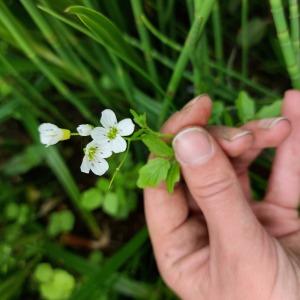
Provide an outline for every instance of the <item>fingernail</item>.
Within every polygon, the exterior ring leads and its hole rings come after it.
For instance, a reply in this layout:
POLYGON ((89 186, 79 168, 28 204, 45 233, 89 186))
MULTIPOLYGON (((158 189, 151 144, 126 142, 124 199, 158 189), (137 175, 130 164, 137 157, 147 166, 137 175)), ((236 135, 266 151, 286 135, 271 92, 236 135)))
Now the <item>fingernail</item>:
POLYGON ((182 110, 187 110, 191 108, 191 107, 202 98, 209 95, 205 94, 202 94, 198 96, 191 100, 184 106, 183 106, 182 110))
POLYGON ((277 118, 273 118, 263 119, 259 121, 259 128, 265 129, 269 129, 272 128, 280 122, 286 120, 284 121, 289 120, 285 117, 279 117, 277 118))
POLYGON ((222 126, 213 126, 211 127, 210 128, 211 132, 215 133, 217 136, 227 141, 231 142, 239 139, 243 137, 248 135, 252 135, 252 132, 249 130, 245 130, 237 128, 228 127, 222 126))
POLYGON ((197 127, 192 127, 194 128, 189 128, 182 131, 174 138, 173 142, 173 146, 175 151, 176 157, 181 163, 188 164, 200 164, 206 162, 212 156, 214 148, 210 137, 205 130, 197 127))
POLYGON ((231 131, 222 133, 222 137, 226 140, 230 141, 234 141, 239 139, 245 136, 251 135, 252 133, 251 131, 245 130, 239 130, 239 132, 233 132, 231 131))

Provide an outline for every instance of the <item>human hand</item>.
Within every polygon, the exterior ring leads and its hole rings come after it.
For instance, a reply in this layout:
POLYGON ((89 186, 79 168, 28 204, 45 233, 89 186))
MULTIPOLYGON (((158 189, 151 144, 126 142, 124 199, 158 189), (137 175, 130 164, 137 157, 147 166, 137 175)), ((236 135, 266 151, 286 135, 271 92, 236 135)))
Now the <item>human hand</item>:
POLYGON ((146 189, 144 193, 146 216, 152 242, 158 266, 162 276, 170 287, 183 299, 223 300, 248 299, 264 300, 299 299, 300 291, 300 223, 297 211, 300 193, 300 161, 297 156, 300 151, 300 91, 288 91, 285 96, 282 112, 289 120, 281 119, 250 122, 241 128, 252 132, 233 129, 215 127, 208 129, 210 134, 200 126, 206 125, 210 112, 211 104, 208 96, 194 101, 181 111, 172 116, 162 130, 167 133, 177 134, 174 140, 175 153, 180 164, 185 182, 178 185, 173 194, 169 194, 163 185, 154 189, 146 189), (278 147, 274 161, 265 200, 261 202, 252 202, 248 176, 248 167, 264 147, 278 147))

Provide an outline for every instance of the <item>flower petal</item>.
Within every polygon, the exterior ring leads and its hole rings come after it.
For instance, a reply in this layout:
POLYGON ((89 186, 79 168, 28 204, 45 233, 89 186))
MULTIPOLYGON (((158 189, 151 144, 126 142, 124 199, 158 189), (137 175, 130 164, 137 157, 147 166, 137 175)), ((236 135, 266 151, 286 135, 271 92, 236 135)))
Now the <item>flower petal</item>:
POLYGON ((107 129, 106 129, 102 127, 98 127, 94 128, 91 132, 91 136, 93 139, 94 140, 99 143, 106 142, 108 142, 108 139, 106 135, 107 133, 107 129))
POLYGON ((89 124, 82 124, 77 127, 77 133, 78 131, 79 135, 84 136, 88 136, 90 135, 92 130, 93 130, 93 126, 89 124))
POLYGON ((101 159, 110 157, 112 154, 112 152, 111 147, 109 143, 103 143, 95 145, 97 146, 97 150, 95 156, 96 161, 97 159, 99 160, 101 159))
POLYGON ((51 140, 51 136, 46 135, 44 134, 40 134, 40 142, 45 145, 49 144, 49 143, 51 140))
POLYGON ((134 130, 135 125, 134 124, 130 118, 128 118, 120 121, 117 126, 118 126, 118 129, 121 136, 127 136, 132 134, 134 130))
POLYGON ((117 153, 124 152, 126 150, 127 144, 125 140, 126 139, 123 139, 119 134, 117 137, 110 142, 112 151, 115 153, 117 153))
POLYGON ((103 175, 107 170, 108 170, 109 166, 106 160, 102 159, 101 160, 93 161, 91 163, 91 169, 93 173, 99 176, 103 175))
POLYGON ((112 127, 113 126, 117 124, 117 119, 115 114, 112 110, 108 109, 107 109, 103 111, 101 116, 100 123, 106 128, 112 127))
POLYGON ((91 166, 90 167, 90 163, 87 157, 88 156, 84 156, 82 163, 80 168, 83 173, 87 173, 88 174, 90 170, 91 166))
POLYGON ((44 132, 55 131, 59 129, 59 127, 54 124, 48 123, 42 123, 38 128, 38 129, 40 133, 44 132))

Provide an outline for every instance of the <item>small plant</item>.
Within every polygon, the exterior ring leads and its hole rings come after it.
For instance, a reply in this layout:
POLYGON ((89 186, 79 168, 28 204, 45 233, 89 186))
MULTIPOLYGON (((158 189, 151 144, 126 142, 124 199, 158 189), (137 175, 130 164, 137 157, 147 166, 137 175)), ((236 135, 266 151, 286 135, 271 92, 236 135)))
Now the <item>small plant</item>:
MULTIPOLYGON (((152 187, 157 186, 160 182, 165 181, 169 192, 172 192, 176 183, 180 180, 180 172, 179 165, 175 158, 173 150, 170 144, 171 135, 163 134, 153 130, 147 125, 146 115, 138 115, 135 111, 131 111, 134 121, 140 128, 133 134, 135 126, 130 118, 125 119, 118 122, 115 114, 111 109, 107 109, 102 112, 100 121, 101 127, 94 127, 89 124, 82 124, 77 127, 77 133, 72 133, 67 129, 62 129, 53 124, 44 123, 39 126, 40 138, 41 143, 49 146, 68 139, 72 136, 91 136, 92 141, 88 143, 84 149, 84 157, 80 168, 82 172, 87 173, 91 171, 98 176, 105 174, 109 169, 109 165, 106 159, 110 158, 113 154, 117 154, 126 151, 125 156, 116 168, 109 185, 110 187, 117 174, 128 156, 130 144, 137 141, 142 141, 153 155, 156 157, 149 160, 147 164, 140 169, 137 184, 139 188, 152 187)), ((89 210, 99 207, 102 203, 96 190, 90 190, 83 197, 83 206, 89 210), (93 201, 91 196, 96 198, 93 201)), ((106 195, 109 200, 103 202, 103 207, 105 211, 112 215, 117 215, 117 196, 113 192, 106 195)))
POLYGON ((34 272, 33 277, 37 284, 38 284, 38 288, 41 298, 47 300, 67 300, 71 295, 75 287, 75 278, 71 274, 66 271, 62 269, 53 269, 51 265, 47 263, 41 263, 37 265, 37 266, 34 272))

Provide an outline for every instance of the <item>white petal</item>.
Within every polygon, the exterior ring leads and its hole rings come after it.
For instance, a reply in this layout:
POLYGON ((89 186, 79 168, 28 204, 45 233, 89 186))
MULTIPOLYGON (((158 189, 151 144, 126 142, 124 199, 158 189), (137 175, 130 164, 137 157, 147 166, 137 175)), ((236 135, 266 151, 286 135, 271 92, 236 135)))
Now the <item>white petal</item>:
POLYGON ((92 161, 91 164, 91 169, 93 173, 99 176, 103 175, 107 170, 108 170, 109 166, 106 160, 102 159, 97 161, 92 161))
POLYGON ((110 157, 112 154, 112 152, 111 147, 109 143, 100 143, 102 144, 97 144, 97 150, 95 155, 97 160, 110 157))
POLYGON ((50 143, 51 139, 51 137, 47 135, 41 134, 40 135, 40 140, 42 144, 47 145, 50 143))
POLYGON ((41 132, 42 134, 42 132, 57 131, 55 130, 59 129, 59 127, 53 124, 49 123, 44 123, 40 125, 38 129, 40 133, 41 132))
POLYGON ((103 142, 107 142, 108 140, 107 135, 106 137, 107 131, 108 130, 102 127, 97 127, 95 128, 91 131, 91 136, 95 141, 100 143, 103 142))
POLYGON ((84 136, 88 136, 90 135, 92 130, 93 130, 93 126, 89 124, 82 124, 77 127, 77 133, 78 131, 79 135, 84 136))
POLYGON ((127 144, 125 140, 126 139, 123 139, 119 134, 116 138, 111 141, 111 148, 114 153, 118 153, 123 152, 126 150, 127 144))
POLYGON ((62 140, 63 136, 63 132, 62 130, 58 128, 58 130, 53 132, 52 131, 46 132, 44 132, 40 133, 40 139, 41 143, 46 145, 48 146, 53 145, 57 143, 62 140))
POLYGON ((128 118, 120 121, 117 126, 118 126, 119 132, 121 136, 127 136, 132 134, 134 130, 135 125, 134 124, 130 118, 128 118))
POLYGON ((82 163, 80 168, 83 173, 87 173, 88 174, 90 170, 90 163, 87 157, 88 156, 84 156, 82 163))
POLYGON ((101 116, 100 123, 106 128, 112 127, 113 126, 117 124, 117 119, 115 114, 112 110, 108 109, 107 109, 103 111, 101 116))
POLYGON ((97 141, 96 143, 94 140, 90 142, 86 145, 85 149, 86 147, 86 151, 88 151, 91 147, 95 147, 97 145, 97 141))

